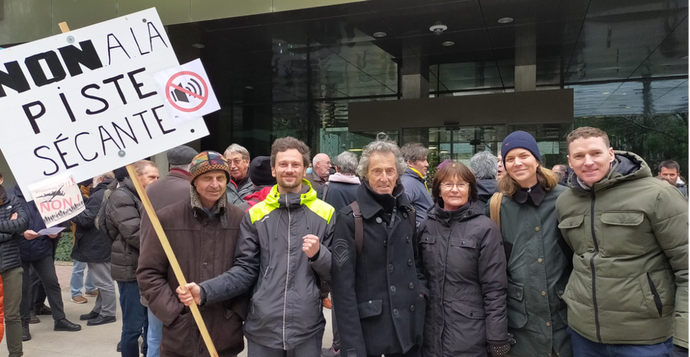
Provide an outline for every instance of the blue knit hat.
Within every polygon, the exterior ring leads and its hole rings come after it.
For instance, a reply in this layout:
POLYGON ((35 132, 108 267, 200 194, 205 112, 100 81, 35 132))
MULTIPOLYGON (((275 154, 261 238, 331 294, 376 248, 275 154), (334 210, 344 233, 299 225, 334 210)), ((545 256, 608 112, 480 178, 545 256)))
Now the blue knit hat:
POLYGON ((510 151, 514 149, 521 148, 529 151, 535 158, 539 162, 541 162, 540 152, 536 141, 533 136, 526 132, 522 131, 514 131, 505 138, 502 145, 501 149, 501 153, 503 161, 503 165, 505 166, 505 159, 507 155, 510 151))

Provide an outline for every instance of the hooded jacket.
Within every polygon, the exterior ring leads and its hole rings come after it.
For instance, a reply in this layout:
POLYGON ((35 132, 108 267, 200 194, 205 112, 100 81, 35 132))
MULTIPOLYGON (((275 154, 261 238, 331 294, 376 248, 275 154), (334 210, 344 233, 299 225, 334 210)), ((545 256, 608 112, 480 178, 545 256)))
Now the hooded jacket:
POLYGON ((488 202, 494 193, 498 192, 498 180, 494 178, 495 179, 478 179, 477 181, 478 199, 478 203, 481 208, 485 207, 487 202, 488 202))
POLYGON ((446 211, 437 203, 429 212, 427 221, 419 232, 420 253, 425 274, 429 280, 429 301, 426 314, 422 354, 426 357, 452 357, 459 356, 486 357, 488 343, 508 343, 507 310, 507 287, 506 262, 500 231, 496 224, 483 214, 478 205, 469 203, 455 211, 446 211))
POLYGON ((24 240, 23 233, 28 227, 29 223, 29 219, 28 214, 17 197, 8 195, 3 186, 0 185, 0 274, 15 268, 21 267, 21 262, 19 246, 20 240, 24 240), (17 219, 11 220, 13 213, 17 213, 17 219))
POLYGON ((408 167, 402 175, 400 179, 410 203, 414 206, 416 213, 416 221, 417 227, 425 219, 428 211, 434 204, 430 194, 427 190, 425 184, 425 179, 408 167))
POLYGON ((357 190, 360 184, 360 181, 358 177, 353 175, 345 175, 338 173, 330 176, 328 182, 320 187, 318 190, 318 197, 335 208, 336 212, 356 200, 357 190), (326 192, 326 197, 322 194, 326 192), (329 190, 325 191, 327 186, 329 190))
POLYGON ((245 201, 243 198, 248 195, 252 194, 255 190, 252 180, 250 178, 248 172, 244 179, 237 183, 231 178, 227 185, 227 197, 229 203, 235 205, 242 205, 245 201))
MULTIPOLYGON (((40 236, 34 239, 30 240, 23 237, 24 231, 20 232, 21 238, 19 242, 20 253, 22 261, 38 261, 53 254, 53 239, 45 235, 40 236)), ((17 185, 14 190, 14 194, 22 206, 24 210, 28 215, 28 226, 25 230, 31 230, 38 232, 46 227, 38 209, 34 203, 26 201, 23 194, 17 185)))
POLYGON ((358 187, 357 199, 362 215, 363 241, 361 254, 357 254, 355 239, 355 221, 351 205, 338 211, 335 236, 332 247, 333 260, 332 271, 332 294, 338 328, 341 334, 341 352, 343 356, 360 357, 371 355, 406 353, 416 346, 421 346, 426 304, 425 296, 429 295, 426 279, 415 255, 415 229, 409 224, 408 216, 415 213, 400 183, 395 188, 392 195, 378 195, 365 182, 358 187))
POLYGON ((331 254, 329 249, 334 223, 334 209, 316 197, 316 193, 304 178, 301 193, 280 194, 276 184, 265 200, 253 206, 244 217, 240 225, 240 234, 233 267, 222 275, 199 284, 202 289, 202 303, 208 304, 233 298, 247 292, 253 287, 252 298, 244 328, 246 337, 256 343, 266 347, 283 350, 291 350, 307 339, 323 332, 325 324, 320 295, 320 281, 330 281, 331 254), (314 259, 309 259, 302 249, 303 236, 313 234, 321 238, 321 247, 314 259))
POLYGON ((71 258, 78 261, 88 263, 97 263, 110 261, 112 246, 112 242, 108 236, 103 232, 99 231, 95 224, 95 219, 100 209, 103 199, 105 191, 113 179, 109 179, 98 184, 92 191, 89 197, 85 202, 85 210, 71 220, 76 224, 74 248, 73 246, 71 258))
POLYGON ((577 333, 594 342, 610 344, 654 344, 663 342, 673 335, 674 344, 688 348, 688 204, 676 188, 652 177, 650 168, 642 158, 631 152, 616 151, 615 159, 607 175, 590 188, 583 186, 573 172, 569 179, 570 189, 559 197, 556 208, 564 238, 574 251, 573 270, 563 297, 567 304, 570 327, 577 333))
POLYGON ((121 184, 110 196, 106 203, 106 225, 108 234, 112 241, 111 269, 111 273, 114 280, 124 282, 136 281, 136 271, 138 263, 140 244, 140 226, 142 205, 133 183, 130 178, 126 178, 121 184))

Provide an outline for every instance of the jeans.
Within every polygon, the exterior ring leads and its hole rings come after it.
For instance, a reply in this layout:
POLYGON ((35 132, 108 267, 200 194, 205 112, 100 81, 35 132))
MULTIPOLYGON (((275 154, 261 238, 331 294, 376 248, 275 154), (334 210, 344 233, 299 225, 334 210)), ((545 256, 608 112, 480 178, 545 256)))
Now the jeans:
POLYGON ((247 356, 250 357, 320 357, 322 344, 323 331, 322 331, 314 336, 307 339, 293 349, 288 351, 270 348, 259 344, 247 338, 247 356))
POLYGON ((88 263, 89 275, 93 277, 93 282, 96 288, 99 292, 93 310, 95 312, 102 316, 108 317, 116 315, 116 296, 114 282, 112 279, 111 272, 110 262, 103 262, 101 263, 88 263))
POLYGON ((162 334, 162 323, 148 308, 148 327, 147 336, 148 350, 147 357, 159 357, 159 351, 161 342, 162 334))
POLYGON ((673 349, 672 338, 670 338, 664 342, 650 345, 611 344, 603 344, 591 341, 583 337, 568 327, 571 338, 573 349, 573 357, 669 357, 673 349))
POLYGON ((20 314, 20 307, 22 300, 23 268, 18 267, 4 272, 0 273, 3 281, 4 299, 5 324, 6 330, 7 347, 10 357, 17 357, 22 356, 23 352, 22 345, 22 324, 20 314))
POLYGON ((65 318, 64 307, 60 287, 54 265, 53 256, 49 255, 40 260, 32 261, 22 261, 23 273, 22 295, 20 311, 22 321, 27 323, 30 319, 30 310, 35 301, 35 297, 30 294, 30 269, 32 268, 42 283, 44 288, 51 308, 54 322, 65 318))
POLYGON ((140 336, 143 336, 143 343, 141 349, 141 354, 147 354, 147 309, 141 304, 140 299, 139 289, 137 281, 125 282, 118 281, 118 285, 120 294, 120 302, 122 313, 121 353, 121 357, 139 357, 139 351, 138 340, 140 336))
POLYGON ((85 288, 85 292, 92 292, 96 290, 96 289, 92 281, 92 276, 90 268, 86 275, 86 281, 84 284, 84 272, 87 266, 87 263, 81 262, 74 260, 73 263, 73 267, 70 284, 71 296, 74 297, 82 295, 82 289, 85 288))

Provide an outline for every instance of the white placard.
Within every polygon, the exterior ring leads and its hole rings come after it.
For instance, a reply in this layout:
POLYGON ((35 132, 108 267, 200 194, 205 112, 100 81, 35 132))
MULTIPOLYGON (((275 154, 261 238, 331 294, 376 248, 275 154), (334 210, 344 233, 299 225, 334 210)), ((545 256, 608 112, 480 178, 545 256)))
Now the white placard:
POLYGON ((177 124, 183 124, 202 116, 212 113, 220 109, 220 107, 203 65, 199 59, 197 59, 177 67, 165 70, 154 74, 159 93, 165 94, 166 107, 172 120, 177 124))
POLYGON ((82 197, 82 192, 72 176, 68 174, 60 174, 60 175, 30 186, 30 192, 34 199, 34 203, 37 207, 46 227, 50 227, 75 217, 85 209, 85 204, 82 197))
POLYGON ((29 185, 68 171, 79 182, 209 134, 202 118, 179 124, 173 123, 165 109, 164 96, 158 93, 152 74, 179 65, 156 10, 152 8, 91 26, 0 51, 0 125, 3 129, 0 147, 22 191, 28 193, 29 185))

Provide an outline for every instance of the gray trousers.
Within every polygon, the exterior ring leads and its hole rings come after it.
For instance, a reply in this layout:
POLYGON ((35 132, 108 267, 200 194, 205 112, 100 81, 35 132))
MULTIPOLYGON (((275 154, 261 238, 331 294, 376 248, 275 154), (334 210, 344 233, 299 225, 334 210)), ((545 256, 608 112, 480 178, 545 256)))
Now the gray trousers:
POLYGON ((1 273, 0 276, 3 280, 4 300, 6 336, 8 352, 10 357, 18 357, 23 355, 22 342, 22 327, 20 315, 20 306, 22 298, 23 268, 18 267, 1 273))
POLYGON ((110 262, 102 262, 100 263, 87 263, 91 276, 94 287, 99 291, 93 311, 102 316, 116 316, 116 299, 115 286, 111 274, 111 267, 110 262))
POLYGON ((293 349, 288 351, 280 349, 274 349, 259 344, 247 338, 247 356, 250 357, 321 357, 321 351, 323 334, 323 330, 314 336, 307 339, 298 345, 293 349))

